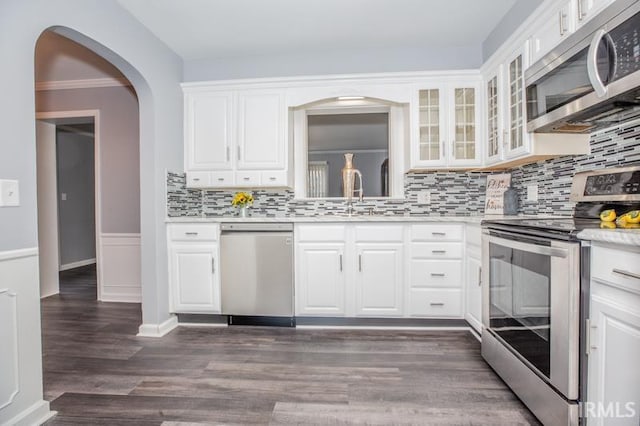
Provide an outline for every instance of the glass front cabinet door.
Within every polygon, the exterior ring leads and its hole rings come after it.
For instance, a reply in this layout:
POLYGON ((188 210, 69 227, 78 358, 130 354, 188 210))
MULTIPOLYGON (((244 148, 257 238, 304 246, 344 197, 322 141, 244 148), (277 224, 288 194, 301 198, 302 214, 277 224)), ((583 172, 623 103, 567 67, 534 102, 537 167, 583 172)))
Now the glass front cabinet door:
POLYGON ((499 68, 496 73, 491 76, 486 83, 487 125, 486 153, 487 163, 494 163, 500 161, 502 156, 501 147, 501 113, 500 101, 501 89, 501 68, 499 68))
POLYGON ((467 85, 445 84, 429 88, 425 87, 416 89, 414 97, 413 118, 413 129, 411 153, 411 169, 434 169, 446 167, 470 167, 478 165, 480 161, 478 145, 479 138, 478 125, 479 108, 478 102, 478 85, 474 82, 467 85))
POLYGON ((526 152, 528 145, 525 121, 524 80, 524 70, 527 65, 525 62, 526 54, 526 45, 525 48, 517 52, 507 61, 506 80, 507 97, 505 122, 504 141, 506 150, 505 157, 514 157, 526 152))

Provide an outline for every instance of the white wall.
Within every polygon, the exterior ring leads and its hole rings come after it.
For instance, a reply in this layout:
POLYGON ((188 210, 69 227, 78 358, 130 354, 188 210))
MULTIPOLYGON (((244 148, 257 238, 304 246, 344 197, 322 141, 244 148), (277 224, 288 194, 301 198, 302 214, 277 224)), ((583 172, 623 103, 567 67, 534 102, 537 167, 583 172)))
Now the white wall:
POLYGON ((480 68, 482 61, 481 50, 479 45, 442 48, 424 48, 384 49, 380 48, 353 50, 342 50, 338 48, 327 51, 292 54, 232 57, 185 61, 184 68, 184 81, 194 81, 224 79, 335 74, 365 73, 438 70, 455 70, 480 68))
POLYGON ((108 87, 101 88, 40 91, 36 92, 36 112, 83 110, 100 110, 100 141, 99 153, 100 167, 101 211, 102 233, 140 233, 140 167, 139 122, 138 99, 130 87, 108 87))
MULTIPOLYGON (((89 47, 116 65, 134 85, 140 101, 140 167, 143 309, 143 322, 150 324, 160 324, 169 319, 164 215, 166 207, 165 169, 182 169, 182 96, 179 83, 182 79, 182 61, 113 0, 5 0, 0 3, 0 56, 4 58, 0 81, 0 126, 5 130, 0 142, 0 178, 19 179, 21 206, 12 208, 0 208, 0 253, 25 248, 36 248, 37 241, 34 68, 34 49, 38 38, 45 29, 55 26, 57 31, 89 47)), ((20 397, 0 410, 0 424, 11 423, 18 417, 36 412, 42 399, 39 301, 37 257, 35 263, 21 266, 26 272, 18 278, 15 272, 0 271, 3 287, 7 286, 20 300, 18 311, 20 347, 31 349, 30 355, 21 359, 18 373, 23 381, 20 397), (5 273, 10 273, 13 280, 7 282, 5 273)), ((7 326, 2 322, 3 332, 7 326)))

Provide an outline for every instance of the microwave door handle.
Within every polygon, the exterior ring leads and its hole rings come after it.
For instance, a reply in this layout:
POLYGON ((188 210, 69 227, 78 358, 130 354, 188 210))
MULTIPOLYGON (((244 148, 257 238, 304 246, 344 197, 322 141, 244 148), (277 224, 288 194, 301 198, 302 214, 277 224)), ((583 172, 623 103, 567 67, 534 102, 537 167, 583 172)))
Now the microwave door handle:
POLYGON ((488 236, 488 241, 502 246, 532 253, 548 256, 562 258, 568 257, 568 250, 562 248, 545 246, 521 242, 492 236, 488 236))
POLYGON ((607 34, 604 30, 600 29, 595 34, 589 47, 587 58, 587 66, 588 76, 591 83, 597 96, 600 98, 606 95, 607 89, 599 75, 597 67, 597 59, 598 48, 601 42, 607 34))

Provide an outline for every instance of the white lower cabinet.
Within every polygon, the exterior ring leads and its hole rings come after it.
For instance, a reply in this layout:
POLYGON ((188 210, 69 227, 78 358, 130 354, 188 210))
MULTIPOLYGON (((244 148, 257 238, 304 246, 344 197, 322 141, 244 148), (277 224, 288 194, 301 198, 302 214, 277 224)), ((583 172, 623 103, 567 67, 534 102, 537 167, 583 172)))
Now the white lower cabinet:
POLYGON ((482 321, 481 310, 482 306, 481 299, 482 295, 481 286, 481 261, 479 248, 476 250, 467 250, 466 255, 466 269, 465 292, 465 318, 470 325, 481 334, 482 328, 482 321))
POLYGON ((640 249, 627 250, 594 244, 591 254, 592 266, 588 360, 588 389, 587 402, 583 408, 588 426, 630 425, 637 426, 640 422, 640 340, 640 249))
POLYGON ((407 315, 413 317, 438 318, 460 318, 464 317, 463 294, 463 263, 464 247, 462 241, 464 229, 462 224, 411 224, 410 233, 409 279, 407 294, 407 315))
POLYGON ((217 225, 207 224, 200 225, 192 224, 171 224, 168 228, 169 274, 170 296, 170 310, 174 313, 203 313, 216 314, 221 312, 219 262, 218 229, 217 225))
POLYGON ((305 242, 297 244, 296 255, 296 299, 296 315, 312 315, 345 316, 345 286, 344 263, 344 243, 305 242))
POLYGON ((356 316, 402 316, 403 312, 402 300, 403 286, 403 243, 389 243, 385 244, 373 243, 357 243, 356 248, 358 259, 358 266, 355 283, 356 287, 356 316))

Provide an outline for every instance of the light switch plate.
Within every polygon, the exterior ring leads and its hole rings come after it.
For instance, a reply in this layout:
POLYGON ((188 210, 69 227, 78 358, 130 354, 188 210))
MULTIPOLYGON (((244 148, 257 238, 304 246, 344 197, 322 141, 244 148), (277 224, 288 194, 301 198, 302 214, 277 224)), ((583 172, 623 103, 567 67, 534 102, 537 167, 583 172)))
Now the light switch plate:
POLYGON ((427 205, 431 203, 431 196, 430 191, 421 191, 418 193, 417 200, 418 204, 420 204, 427 205))
POLYGON ((531 185, 527 186, 527 201, 536 202, 538 201, 538 186, 537 184, 535 185, 531 185))
POLYGON ((0 207, 10 207, 19 206, 19 184, 17 180, 0 180, 0 207))

